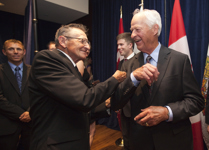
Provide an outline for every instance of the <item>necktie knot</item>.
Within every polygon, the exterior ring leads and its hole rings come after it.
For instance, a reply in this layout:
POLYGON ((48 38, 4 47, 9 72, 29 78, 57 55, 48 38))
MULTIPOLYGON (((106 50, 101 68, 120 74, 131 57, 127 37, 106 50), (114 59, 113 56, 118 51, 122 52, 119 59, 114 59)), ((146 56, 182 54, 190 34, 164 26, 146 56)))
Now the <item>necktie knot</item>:
POLYGON ((149 54, 146 59, 146 62, 149 63, 150 63, 150 61, 152 58, 149 54))
POLYGON ((123 59, 126 61, 127 61, 127 59, 123 59))
POLYGON ((17 66, 15 69, 15 71, 19 71, 21 68, 17 66))

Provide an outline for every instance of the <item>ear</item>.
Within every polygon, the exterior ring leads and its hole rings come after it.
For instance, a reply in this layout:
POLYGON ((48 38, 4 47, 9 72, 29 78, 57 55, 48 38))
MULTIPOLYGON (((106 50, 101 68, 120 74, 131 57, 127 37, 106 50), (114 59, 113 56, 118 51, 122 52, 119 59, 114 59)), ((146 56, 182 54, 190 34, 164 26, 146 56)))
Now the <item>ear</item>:
POLYGON ((59 36, 58 39, 60 45, 64 48, 66 48, 66 44, 65 41, 66 43, 66 38, 63 36, 59 36))
POLYGON ((26 49, 22 50, 25 52, 23 53, 25 56, 26 53, 26 49))
POLYGON ((152 29, 153 29, 153 34, 155 35, 159 34, 158 33, 159 26, 156 24, 155 24, 152 29))
POLYGON ((133 46, 132 42, 131 44, 130 42, 128 46, 130 47, 128 48, 130 48, 134 47, 133 46))
POLYGON ((2 48, 2 53, 6 56, 7 56, 6 53, 7 52, 3 49, 2 48))

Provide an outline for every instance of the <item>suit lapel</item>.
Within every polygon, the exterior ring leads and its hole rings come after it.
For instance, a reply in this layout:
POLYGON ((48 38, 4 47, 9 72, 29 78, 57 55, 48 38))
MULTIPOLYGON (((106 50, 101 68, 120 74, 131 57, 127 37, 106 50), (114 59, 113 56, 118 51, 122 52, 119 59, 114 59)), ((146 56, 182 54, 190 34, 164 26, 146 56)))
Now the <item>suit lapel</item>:
POLYGON ((30 70, 31 69, 27 69, 29 68, 23 63, 23 70, 22 83, 21 89, 22 91, 23 92, 27 81, 29 76, 30 70))
POLYGON ((158 81, 156 82, 154 82, 153 87, 153 89, 151 97, 151 103, 153 99, 154 99, 155 95, 157 92, 164 76, 166 72, 170 59, 169 54, 171 53, 170 49, 167 48, 162 45, 160 50, 159 55, 157 66, 158 70, 160 73, 159 78, 158 76, 158 81))
POLYGON ((4 63, 6 64, 3 64, 3 71, 7 77, 8 79, 11 83, 19 95, 21 94, 18 86, 16 78, 9 64, 8 63, 4 63))

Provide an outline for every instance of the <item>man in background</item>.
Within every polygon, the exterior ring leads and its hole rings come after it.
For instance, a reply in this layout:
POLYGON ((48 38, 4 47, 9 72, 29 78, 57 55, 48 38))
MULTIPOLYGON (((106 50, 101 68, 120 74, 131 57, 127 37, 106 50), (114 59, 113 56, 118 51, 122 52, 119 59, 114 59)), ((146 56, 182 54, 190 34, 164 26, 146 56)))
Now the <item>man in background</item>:
MULTIPOLYGON (((126 32, 118 35, 116 39, 117 39, 117 43, 118 51, 119 51, 121 56, 124 56, 124 59, 120 61, 118 66, 118 70, 121 70, 121 68, 123 65, 123 63, 127 63, 129 59, 131 59, 134 55, 133 48, 134 44, 134 40, 131 37, 131 33, 126 32)), ((128 143, 129 137, 130 119, 131 115, 131 111, 130 102, 129 102, 119 111, 121 118, 121 124, 123 139, 124 149, 127 150, 129 149, 129 141, 128 143)), ((117 108, 117 103, 113 103, 116 101, 111 101, 111 107, 114 111, 115 109, 116 106, 117 108)))
POLYGON ((127 71, 128 78, 123 82, 119 86, 111 100, 115 100, 118 104, 118 108, 122 108, 130 99, 131 106, 130 133, 129 145, 131 150, 186 150, 193 150, 193 140, 191 123, 189 117, 198 114, 204 107, 204 100, 201 93, 192 71, 190 61, 187 55, 181 53, 165 47, 158 41, 162 26, 160 14, 155 10, 144 10, 141 12, 137 9, 134 13, 131 23, 132 38, 133 38, 138 48, 141 52, 135 55, 122 69, 127 71))
POLYGON ((48 49, 51 51, 56 49, 55 42, 54 41, 50 41, 48 44, 48 49))
POLYGON ((83 83, 83 79, 75 64, 80 60, 84 60, 88 55, 90 51, 90 45, 86 34, 87 30, 85 26, 81 24, 74 24, 65 25, 59 28, 56 33, 55 38, 56 48, 58 49, 52 51, 44 50, 36 54, 31 70, 30 79, 29 77, 30 84, 29 88, 30 90, 31 102, 30 100, 31 107, 30 112, 33 123, 31 147, 31 150, 62 149, 71 150, 89 150, 89 121, 88 112, 109 98, 121 81, 122 82, 126 77, 126 72, 116 71, 114 75, 105 81, 97 84, 95 87, 89 88, 83 83))
POLYGON ((8 57, 8 62, 0 65, 0 123, 0 150, 15 150, 20 147, 24 148, 24 150, 29 150, 30 136, 31 127, 30 126, 30 121, 31 119, 29 113, 29 101, 28 82, 28 78, 31 66, 27 65, 23 62, 23 58, 25 55, 26 51, 21 41, 13 39, 11 39, 6 41, 5 40, 2 51, 4 55, 8 57), (18 144, 21 140, 21 146, 18 144), (20 136, 20 140, 19 139, 20 136))

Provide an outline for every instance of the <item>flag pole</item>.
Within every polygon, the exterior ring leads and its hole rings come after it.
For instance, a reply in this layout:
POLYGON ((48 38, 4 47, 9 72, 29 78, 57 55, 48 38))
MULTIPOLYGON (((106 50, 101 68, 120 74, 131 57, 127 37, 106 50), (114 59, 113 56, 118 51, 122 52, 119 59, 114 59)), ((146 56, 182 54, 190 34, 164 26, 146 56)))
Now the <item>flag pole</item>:
POLYGON ((120 18, 122 18, 122 5, 120 8, 120 18))
POLYGON ((141 6, 140 10, 143 10, 144 8, 144 4, 143 0, 141 0, 141 4, 138 5, 141 6))
POLYGON ((166 9, 166 0, 164 0, 165 2, 165 7, 164 5, 165 9, 165 46, 167 43, 167 22, 166 9))
POLYGON ((33 0, 33 19, 34 33, 34 37, 35 47, 34 56, 37 52, 38 54, 38 41, 37 38, 38 40, 37 31, 37 22, 38 22, 36 18, 36 0, 33 0))

